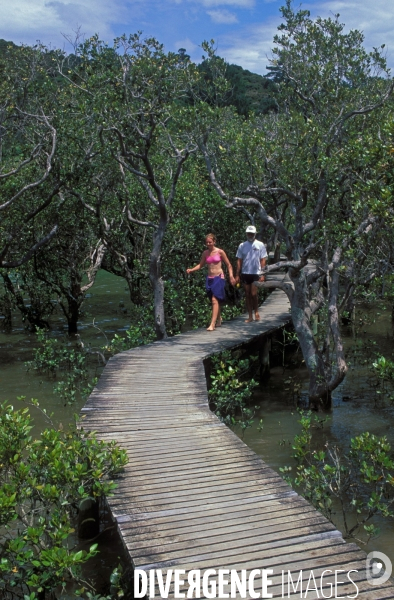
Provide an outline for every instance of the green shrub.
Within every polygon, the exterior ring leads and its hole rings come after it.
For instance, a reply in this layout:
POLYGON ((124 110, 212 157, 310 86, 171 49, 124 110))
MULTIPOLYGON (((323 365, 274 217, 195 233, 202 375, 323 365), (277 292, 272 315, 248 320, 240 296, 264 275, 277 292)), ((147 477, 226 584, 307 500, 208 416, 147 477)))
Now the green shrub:
POLYGON ((252 360, 248 358, 239 360, 240 359, 232 358, 231 351, 226 351, 212 358, 212 364, 214 373, 211 376, 211 387, 209 393, 209 400, 217 416, 229 426, 239 426, 242 431, 251 426, 254 420, 255 412, 254 408, 248 407, 248 402, 252 396, 253 390, 258 384, 255 380, 251 379, 250 380, 245 377, 251 367, 252 360))
POLYGON ((69 583, 82 584, 81 566, 97 553, 97 544, 92 545, 87 552, 75 546, 75 522, 80 502, 87 498, 99 499, 112 494, 116 486, 112 478, 122 471, 127 461, 126 453, 114 441, 107 443, 96 439, 95 435, 75 426, 66 431, 51 428, 44 429, 37 440, 31 437, 32 421, 28 408, 14 410, 12 406, 4 404, 0 406, 0 525, 2 533, 0 540, 0 593, 22 592, 29 599, 53 593, 55 589, 64 590, 69 583))
POLYGON ((319 420, 310 412, 301 412, 301 433, 295 437, 293 447, 297 465, 294 480, 289 477, 292 468, 286 467, 281 470, 289 482, 298 486, 303 496, 334 523, 339 512, 344 528, 344 532, 347 537, 353 537, 364 543, 365 539, 359 537, 364 530, 367 540, 379 531, 372 521, 378 515, 389 518, 394 518, 394 462, 390 445, 385 437, 378 437, 368 432, 351 439, 348 453, 343 453, 337 447, 327 443, 323 449, 312 449, 312 426, 319 420))

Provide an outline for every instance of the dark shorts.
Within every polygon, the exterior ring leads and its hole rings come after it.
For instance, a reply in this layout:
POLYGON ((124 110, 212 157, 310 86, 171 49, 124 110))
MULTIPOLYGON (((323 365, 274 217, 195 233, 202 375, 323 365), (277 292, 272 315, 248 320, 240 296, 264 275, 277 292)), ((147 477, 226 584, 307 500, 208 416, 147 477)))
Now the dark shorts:
POLYGON ((216 298, 221 302, 225 301, 225 279, 220 276, 213 277, 206 277, 206 293, 211 300, 213 295, 216 298))
POLYGON ((256 274, 246 274, 242 273, 241 275, 241 279, 242 283, 249 285, 250 285, 254 282, 259 280, 260 279, 260 275, 256 274))

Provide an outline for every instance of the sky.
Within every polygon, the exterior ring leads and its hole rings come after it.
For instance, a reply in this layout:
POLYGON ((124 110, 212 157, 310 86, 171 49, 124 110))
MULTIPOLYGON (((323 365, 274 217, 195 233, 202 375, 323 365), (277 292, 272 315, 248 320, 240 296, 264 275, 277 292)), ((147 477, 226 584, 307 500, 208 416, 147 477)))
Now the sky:
MULTIPOLYGON (((79 30, 86 39, 98 32, 100 38, 109 43, 117 36, 142 31, 144 37, 155 37, 163 44, 168 52, 184 48, 194 61, 199 62, 203 54, 201 43, 205 40, 215 40, 218 55, 253 72, 265 74, 276 29, 281 22, 280 8, 285 0, 78 0, 1 0, 0 37, 18 44, 34 44, 38 40, 46 45, 71 51, 67 38, 75 39, 75 32, 79 30)), ((347 29, 358 29, 364 32, 366 49, 384 44, 389 65, 394 70, 394 0, 309 0, 302 4, 302 8, 310 10, 312 16, 330 17, 338 12, 347 29)))

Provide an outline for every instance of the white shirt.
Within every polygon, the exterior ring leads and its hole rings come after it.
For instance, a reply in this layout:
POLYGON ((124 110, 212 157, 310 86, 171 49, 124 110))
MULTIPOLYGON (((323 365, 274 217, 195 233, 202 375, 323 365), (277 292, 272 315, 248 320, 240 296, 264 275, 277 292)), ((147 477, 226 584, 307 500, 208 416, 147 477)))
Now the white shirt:
POLYGON ((259 275, 261 272, 261 266, 260 259, 267 257, 267 251, 265 245, 255 238, 253 242, 246 241, 240 244, 237 251, 236 257, 242 260, 242 273, 259 275))

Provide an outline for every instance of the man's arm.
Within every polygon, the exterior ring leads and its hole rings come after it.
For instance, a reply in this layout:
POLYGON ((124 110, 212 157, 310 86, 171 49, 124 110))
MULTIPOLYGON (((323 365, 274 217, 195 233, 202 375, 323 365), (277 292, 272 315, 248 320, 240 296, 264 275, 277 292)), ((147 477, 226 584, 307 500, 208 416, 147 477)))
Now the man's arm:
POLYGON ((240 279, 240 275, 242 271, 242 269, 243 259, 239 258, 237 258, 237 262, 235 278, 235 282, 238 283, 240 279))
MULTIPOLYGON (((266 256, 260 259, 260 265, 261 269, 264 269, 265 265, 266 267, 267 258, 266 256)), ((265 281, 265 276, 263 275, 261 275, 259 279, 260 283, 261 282, 265 281)))

